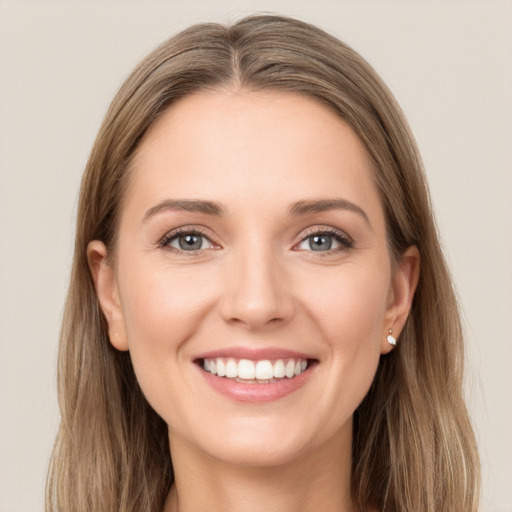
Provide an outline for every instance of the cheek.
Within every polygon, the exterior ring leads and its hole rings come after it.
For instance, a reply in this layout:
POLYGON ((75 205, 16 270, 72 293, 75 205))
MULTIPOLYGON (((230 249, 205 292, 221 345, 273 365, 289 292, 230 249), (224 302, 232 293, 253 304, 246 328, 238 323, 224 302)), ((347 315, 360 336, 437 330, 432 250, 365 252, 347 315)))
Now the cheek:
POLYGON ((126 274, 129 278, 121 290, 123 312, 127 329, 130 345, 142 343, 146 345, 157 345, 161 343, 164 347, 176 349, 176 344, 188 338, 189 334, 196 328, 201 318, 211 301, 211 289, 208 285, 208 281, 200 283, 193 273, 167 268, 163 265, 149 265, 139 270, 133 269, 131 273, 126 274))
POLYGON ((306 282, 301 295, 306 298, 304 302, 312 317, 316 319, 329 335, 334 349, 338 344, 345 345, 354 345, 354 350, 367 341, 373 340, 376 347, 380 347, 380 342, 385 314, 389 302, 390 284, 390 270, 383 266, 368 262, 357 265, 343 265, 322 275, 316 274, 314 281, 306 282))
POLYGON ((184 271, 159 263, 150 265, 133 266, 125 276, 129 276, 121 291, 126 330, 130 355, 138 383, 145 397, 151 406, 170 427, 183 433, 194 431, 194 418, 187 414, 195 400, 196 391, 190 378, 191 366, 190 359, 193 354, 197 332, 211 308, 213 288, 208 280, 200 280, 197 272, 184 271))
POLYGON ((208 286, 208 282, 196 282, 194 273, 184 272, 157 264, 131 268, 129 272, 122 274, 129 277, 120 286, 123 311, 130 354, 138 382, 146 397, 156 411, 165 419, 168 401, 174 402, 179 399, 175 396, 179 390, 182 396, 187 396, 186 385, 176 371, 190 357, 193 344, 189 343, 194 337, 212 303, 212 287, 208 286))
POLYGON ((331 406, 342 408, 347 411, 354 410, 367 393, 376 371, 379 362, 382 338, 385 326, 386 312, 389 300, 390 280, 390 271, 380 265, 343 265, 327 278, 317 278, 314 286, 310 282, 308 300, 304 302, 310 318, 313 319, 325 342, 325 348, 328 352, 327 359, 331 362, 332 375, 336 377, 338 390, 343 390, 342 394, 332 398, 336 402, 331 406))

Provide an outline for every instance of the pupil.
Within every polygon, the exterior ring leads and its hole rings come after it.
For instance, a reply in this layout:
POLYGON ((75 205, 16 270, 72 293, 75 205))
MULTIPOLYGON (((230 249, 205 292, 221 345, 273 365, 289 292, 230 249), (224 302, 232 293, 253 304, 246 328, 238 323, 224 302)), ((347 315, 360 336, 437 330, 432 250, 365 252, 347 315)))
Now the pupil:
POLYGON ((332 247, 332 240, 330 236, 317 235, 310 238, 310 248, 315 251, 328 250, 332 247))
POLYGON ((181 249, 186 250, 200 249, 202 244, 201 235, 187 234, 189 235, 184 235, 179 238, 179 244, 181 249))

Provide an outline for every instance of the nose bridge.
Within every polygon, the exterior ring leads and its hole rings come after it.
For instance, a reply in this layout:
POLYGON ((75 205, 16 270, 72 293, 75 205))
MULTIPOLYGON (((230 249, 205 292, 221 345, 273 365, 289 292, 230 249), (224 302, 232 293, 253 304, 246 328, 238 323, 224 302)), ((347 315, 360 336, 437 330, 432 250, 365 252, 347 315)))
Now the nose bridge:
POLYGON ((262 241, 255 238, 250 242, 234 250, 230 258, 226 274, 226 292, 223 300, 222 313, 226 321, 240 323, 252 329, 261 327, 271 323, 282 322, 290 318, 293 310, 293 300, 287 288, 286 278, 280 258, 268 240, 262 241))

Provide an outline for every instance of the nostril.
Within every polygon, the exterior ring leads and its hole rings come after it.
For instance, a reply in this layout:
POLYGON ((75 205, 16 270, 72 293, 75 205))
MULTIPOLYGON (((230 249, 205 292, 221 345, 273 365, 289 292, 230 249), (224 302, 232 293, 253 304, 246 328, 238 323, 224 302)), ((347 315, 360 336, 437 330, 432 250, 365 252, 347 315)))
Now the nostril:
POLYGON ((294 312, 293 300, 283 281, 257 267, 262 265, 257 262, 247 267, 245 274, 235 277, 231 276, 229 285, 220 305, 220 313, 224 320, 231 325, 237 325, 252 329, 279 325, 292 317, 294 312))

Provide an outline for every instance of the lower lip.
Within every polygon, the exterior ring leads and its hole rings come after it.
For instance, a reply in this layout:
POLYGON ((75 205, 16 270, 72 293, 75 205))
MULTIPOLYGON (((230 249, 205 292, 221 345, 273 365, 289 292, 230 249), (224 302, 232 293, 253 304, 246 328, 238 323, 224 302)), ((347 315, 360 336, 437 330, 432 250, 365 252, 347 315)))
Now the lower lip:
POLYGON ((225 396, 233 400, 243 402, 265 402, 278 400, 290 394, 305 385, 312 373, 314 365, 312 365, 299 375, 292 378, 284 378, 274 382, 261 384, 255 383, 242 383, 223 377, 219 377, 208 372, 199 367, 199 370, 208 384, 216 391, 225 396))

